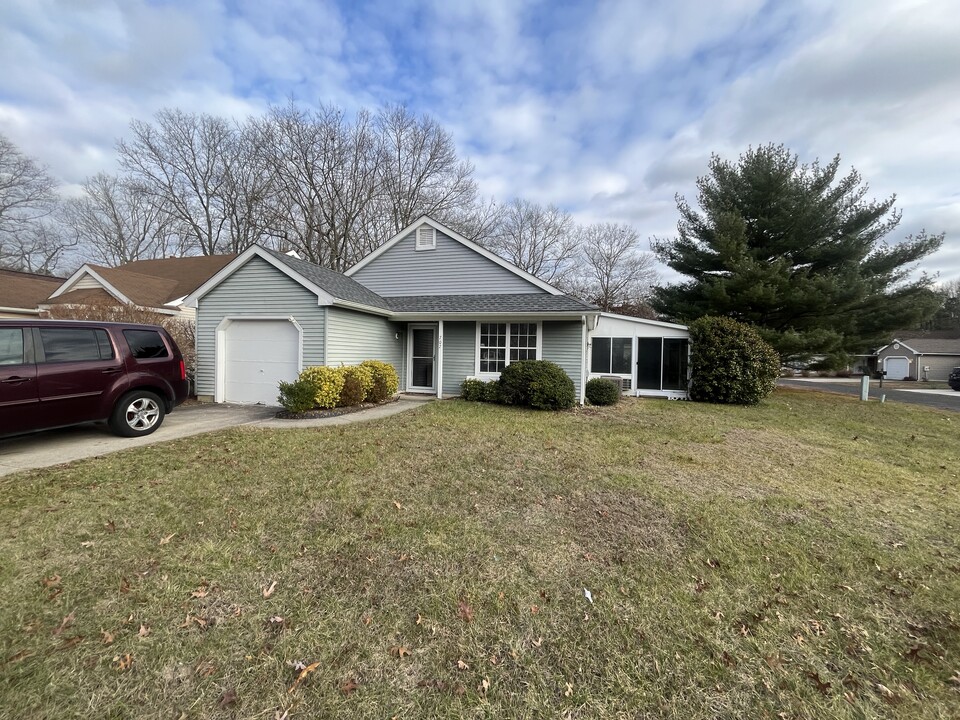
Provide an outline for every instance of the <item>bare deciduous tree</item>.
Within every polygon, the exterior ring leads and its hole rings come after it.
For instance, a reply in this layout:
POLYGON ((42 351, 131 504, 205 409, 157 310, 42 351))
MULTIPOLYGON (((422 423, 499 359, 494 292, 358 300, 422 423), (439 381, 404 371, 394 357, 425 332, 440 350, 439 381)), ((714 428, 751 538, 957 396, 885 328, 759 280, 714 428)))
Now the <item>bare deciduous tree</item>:
POLYGON ((655 261, 653 253, 641 251, 639 247, 639 237, 635 229, 626 224, 598 223, 580 229, 578 236, 581 255, 577 266, 566 285, 569 292, 594 303, 606 312, 621 307, 642 304, 656 280, 655 261))
POLYGON ((573 221, 570 214, 552 205, 546 207, 517 197, 503 208, 499 224, 484 243, 490 249, 520 268, 549 283, 559 283, 569 274, 579 251, 578 240, 573 221))
POLYGON ((158 200, 130 178, 99 173, 83 182, 83 195, 65 202, 63 210, 63 222, 79 243, 78 253, 84 258, 103 265, 114 266, 134 261, 182 254, 185 250, 173 216, 158 200))
POLYGON ((206 255, 228 252, 240 252, 262 236, 261 214, 269 189, 262 186, 269 181, 267 174, 260 172, 241 129, 220 117, 187 113, 174 109, 164 109, 156 115, 154 124, 136 120, 131 122, 132 140, 119 140, 117 146, 121 164, 136 183, 150 193, 157 205, 167 208, 199 251, 206 255))
POLYGON ((0 265, 16 269, 43 273, 52 271, 70 246, 55 225, 48 220, 57 207, 56 182, 44 167, 21 151, 6 136, 0 135, 0 265))

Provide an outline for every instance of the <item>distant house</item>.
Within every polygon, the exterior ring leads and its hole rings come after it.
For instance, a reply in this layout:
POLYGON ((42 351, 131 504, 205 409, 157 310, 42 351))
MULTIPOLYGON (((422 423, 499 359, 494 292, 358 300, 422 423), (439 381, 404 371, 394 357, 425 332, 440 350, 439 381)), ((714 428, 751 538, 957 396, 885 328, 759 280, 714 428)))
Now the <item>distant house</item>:
POLYGON ((890 343, 878 349, 875 355, 875 368, 880 371, 885 371, 887 379, 897 380, 901 379, 939 381, 946 381, 953 367, 960 367, 960 339, 956 338, 951 339, 916 337, 909 337, 902 339, 895 339, 890 343))
POLYGON ((58 289, 63 282, 63 278, 4 269, 0 269, 0 317, 11 318, 27 316, 35 316, 40 314, 39 305, 58 289))
POLYGON ((134 261, 118 267, 105 267, 86 263, 66 280, 58 280, 58 285, 43 304, 43 309, 51 309, 58 305, 73 305, 126 304, 168 315, 193 320, 195 316, 194 309, 183 304, 184 298, 203 284, 236 257, 235 255, 215 255, 134 261))
POLYGON ((636 395, 686 397, 688 330, 682 326, 600 312, 598 307, 578 300, 482 248, 448 227, 424 216, 400 232, 343 274, 256 245, 238 256, 183 301, 197 308, 197 394, 200 399, 221 402, 276 404, 278 382, 294 380, 305 366, 354 364, 370 358, 389 362, 398 370, 401 390, 441 397, 458 395, 464 379, 495 380, 509 363, 529 359, 553 361, 568 374, 582 403, 586 381, 593 376, 616 376, 624 390, 636 395))

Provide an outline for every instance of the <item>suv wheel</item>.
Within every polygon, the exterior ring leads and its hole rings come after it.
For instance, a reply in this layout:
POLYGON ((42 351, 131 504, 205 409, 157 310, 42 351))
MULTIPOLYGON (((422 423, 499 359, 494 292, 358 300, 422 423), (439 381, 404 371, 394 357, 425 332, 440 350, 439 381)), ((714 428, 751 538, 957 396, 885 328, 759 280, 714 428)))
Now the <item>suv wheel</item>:
POLYGON ((157 395, 149 391, 143 390, 138 390, 127 393, 120 399, 114 409, 109 422, 109 426, 113 432, 121 436, 130 437, 144 436, 153 433, 161 424, 165 415, 163 403, 157 395))

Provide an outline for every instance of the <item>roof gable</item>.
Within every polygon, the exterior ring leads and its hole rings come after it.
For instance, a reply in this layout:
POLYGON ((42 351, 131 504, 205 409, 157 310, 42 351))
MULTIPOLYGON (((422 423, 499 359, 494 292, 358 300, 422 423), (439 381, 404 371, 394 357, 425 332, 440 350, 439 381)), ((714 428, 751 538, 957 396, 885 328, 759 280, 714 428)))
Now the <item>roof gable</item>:
POLYGON ((346 271, 346 275, 355 278, 384 297, 423 295, 536 293, 562 294, 560 290, 524 271, 429 217, 423 216, 346 271), (436 233, 436 245, 425 249, 418 246, 416 236, 418 229, 424 226, 432 227, 436 233))

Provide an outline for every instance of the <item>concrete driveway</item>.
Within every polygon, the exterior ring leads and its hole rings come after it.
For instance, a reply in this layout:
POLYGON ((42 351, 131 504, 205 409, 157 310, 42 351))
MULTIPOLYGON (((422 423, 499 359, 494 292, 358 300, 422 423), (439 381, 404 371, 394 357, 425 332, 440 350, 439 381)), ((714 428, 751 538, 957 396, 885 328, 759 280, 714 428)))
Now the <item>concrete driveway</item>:
POLYGON ((338 425, 382 418, 424 405, 432 400, 401 397, 400 400, 333 417, 299 420, 278 420, 275 416, 279 408, 273 407, 218 404, 186 405, 178 408, 166 418, 160 428, 152 434, 141 438, 121 438, 114 435, 103 425, 89 424, 0 440, 0 476, 24 470, 48 467, 81 459, 243 425, 253 425, 266 428, 299 428, 338 425))

